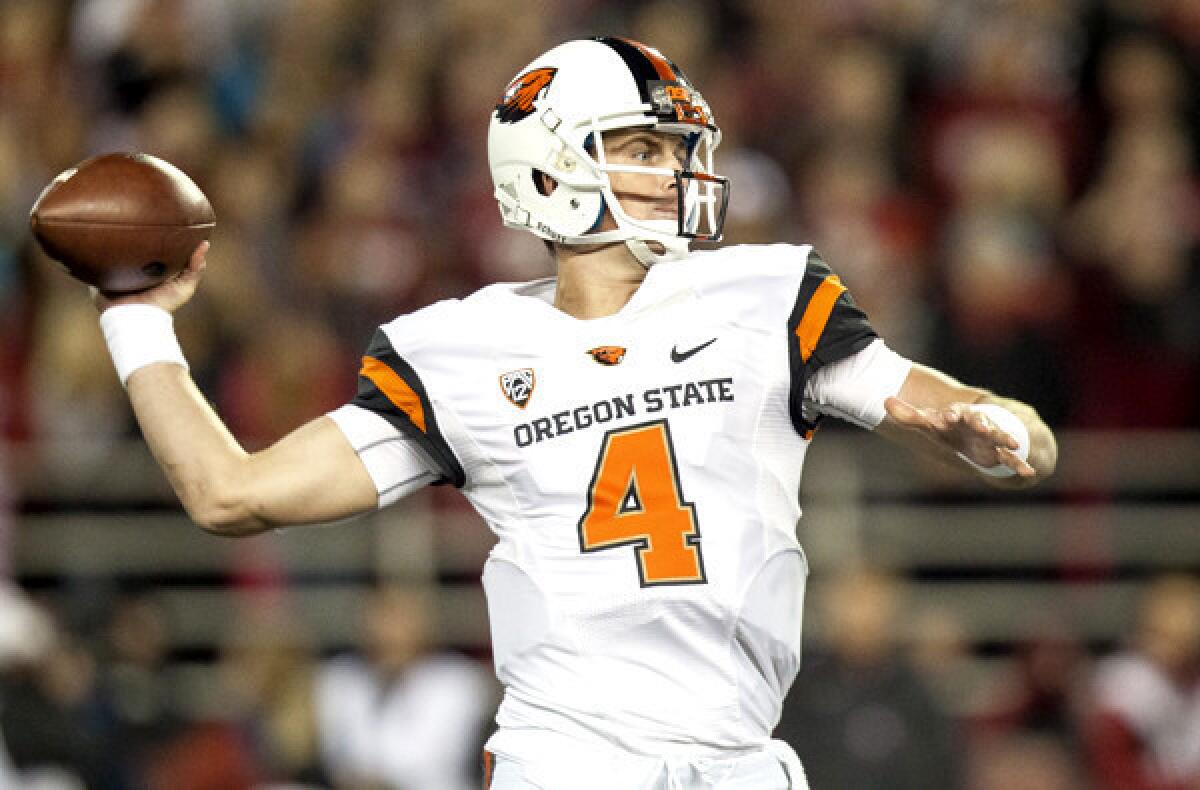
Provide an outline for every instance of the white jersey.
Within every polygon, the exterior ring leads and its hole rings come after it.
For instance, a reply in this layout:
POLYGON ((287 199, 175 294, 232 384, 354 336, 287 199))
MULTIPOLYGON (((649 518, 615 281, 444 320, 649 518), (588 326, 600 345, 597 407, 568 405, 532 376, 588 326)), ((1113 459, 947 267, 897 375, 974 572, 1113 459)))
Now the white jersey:
POLYGON ((402 434, 416 441, 444 481, 459 486, 498 537, 484 570, 497 675, 506 689, 489 749, 509 756, 537 755, 544 732, 648 755, 731 754, 763 747, 778 720, 782 701, 799 667, 802 602, 808 565, 795 536, 800 475, 816 414, 805 407, 806 384, 817 369, 863 350, 876 336, 839 281, 807 246, 727 247, 652 267, 629 303, 614 315, 584 322, 552 307, 554 280, 490 286, 465 299, 442 302, 382 326, 365 358, 355 410, 352 442, 362 449, 402 434))

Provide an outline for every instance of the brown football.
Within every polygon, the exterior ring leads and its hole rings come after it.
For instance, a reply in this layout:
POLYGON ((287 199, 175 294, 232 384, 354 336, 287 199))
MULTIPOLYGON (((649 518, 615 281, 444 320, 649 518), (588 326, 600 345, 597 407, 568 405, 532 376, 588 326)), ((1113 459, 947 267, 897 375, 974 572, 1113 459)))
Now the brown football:
POLYGON ((207 197, 185 173, 164 160, 141 153, 111 153, 88 159, 56 177, 43 191, 30 212, 31 231, 48 256, 62 263, 73 276, 110 294, 129 293, 153 287, 183 270, 196 246, 208 237, 215 225, 215 216, 207 197))

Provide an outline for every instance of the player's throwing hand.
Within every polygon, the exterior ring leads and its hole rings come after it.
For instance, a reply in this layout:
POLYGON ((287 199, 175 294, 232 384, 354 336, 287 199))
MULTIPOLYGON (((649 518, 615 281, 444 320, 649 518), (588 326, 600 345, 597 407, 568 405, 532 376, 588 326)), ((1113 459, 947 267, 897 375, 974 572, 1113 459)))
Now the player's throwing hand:
POLYGON ((91 291, 93 302, 101 312, 113 306, 131 304, 142 304, 158 307, 172 314, 191 299, 199 284, 206 266, 206 254, 211 244, 207 241, 202 241, 194 250, 186 267, 175 276, 150 289, 132 294, 107 296, 93 287, 91 291))

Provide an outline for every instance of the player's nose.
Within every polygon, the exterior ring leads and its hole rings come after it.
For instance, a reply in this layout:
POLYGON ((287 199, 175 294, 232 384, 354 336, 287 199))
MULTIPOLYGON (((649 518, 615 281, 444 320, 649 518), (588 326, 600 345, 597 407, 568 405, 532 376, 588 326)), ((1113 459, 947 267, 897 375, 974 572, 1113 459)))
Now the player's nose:
POLYGON ((685 169, 683 164, 678 157, 673 156, 668 159, 668 168, 672 171, 671 175, 662 175, 660 179, 660 185, 663 192, 675 192, 678 186, 676 174, 685 169))

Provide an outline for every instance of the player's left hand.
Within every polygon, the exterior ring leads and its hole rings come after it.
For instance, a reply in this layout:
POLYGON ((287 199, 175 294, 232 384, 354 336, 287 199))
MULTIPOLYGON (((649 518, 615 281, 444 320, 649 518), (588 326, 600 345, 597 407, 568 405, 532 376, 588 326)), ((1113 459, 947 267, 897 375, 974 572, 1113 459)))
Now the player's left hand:
POLYGON ((944 408, 921 408, 895 397, 889 397, 884 404, 888 416, 901 427, 922 434, 929 440, 955 453, 961 453, 977 465, 987 468, 999 465, 1007 466, 1024 482, 1032 482, 1038 477, 1033 467, 1013 452, 1020 446, 1016 439, 996 426, 984 415, 971 409, 968 403, 954 403, 944 408))

